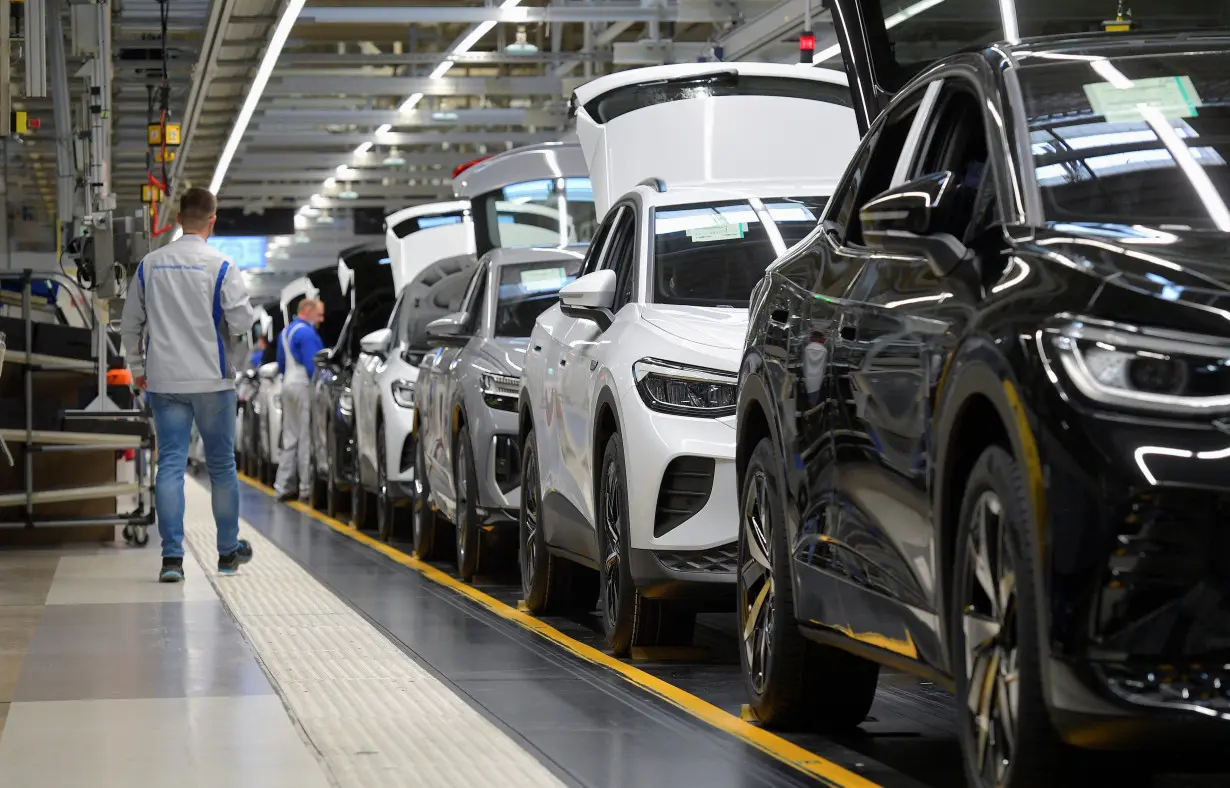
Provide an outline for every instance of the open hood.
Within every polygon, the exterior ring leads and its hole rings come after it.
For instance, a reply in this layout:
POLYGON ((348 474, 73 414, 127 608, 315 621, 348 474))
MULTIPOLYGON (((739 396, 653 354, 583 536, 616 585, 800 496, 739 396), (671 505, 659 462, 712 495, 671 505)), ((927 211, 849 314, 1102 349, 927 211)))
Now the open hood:
POLYGON ((474 253, 474 230, 469 200, 455 200, 444 202, 424 204, 401 210, 386 217, 386 245, 394 290, 399 292, 428 266, 443 258, 474 253))
POLYGON ((390 261, 383 243, 372 243, 348 248, 339 255, 337 274, 339 289, 342 296, 347 299, 352 308, 368 294, 377 289, 387 289, 393 287, 393 280, 390 261))
POLYGON ((1218 28, 1225 25, 1224 4, 1205 0, 1133 0, 1122 5, 1130 10, 1129 30, 1115 24, 1118 3, 1114 0, 830 0, 836 33, 854 98, 860 133, 865 133, 871 122, 908 80, 939 59, 963 50, 977 49, 998 42, 1014 43, 1029 37, 1089 34, 1129 37, 1137 33, 1218 28))
POLYGON ((427 265, 408 283, 404 294, 405 306, 400 312, 404 327, 400 333, 408 339, 410 349, 425 350, 428 346, 425 329, 428 323, 457 309, 479 259, 471 254, 464 254, 440 259, 427 265))
POLYGON ((572 98, 577 134, 588 165, 597 215, 601 217, 615 200, 649 177, 661 179, 667 186, 735 184, 769 179, 786 180, 805 172, 809 178, 837 181, 859 142, 846 76, 837 71, 777 64, 739 62, 687 64, 631 69, 597 79, 575 89, 572 98))

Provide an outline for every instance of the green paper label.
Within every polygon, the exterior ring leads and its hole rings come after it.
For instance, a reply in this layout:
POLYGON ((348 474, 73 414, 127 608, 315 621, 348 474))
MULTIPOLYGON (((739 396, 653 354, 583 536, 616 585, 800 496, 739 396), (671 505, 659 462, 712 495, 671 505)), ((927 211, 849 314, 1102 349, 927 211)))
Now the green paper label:
POLYGON ((745 236, 746 228, 746 223, 736 223, 716 226, 690 229, 686 231, 688 238, 694 243, 740 239, 745 236))
POLYGON ((1090 83, 1083 86, 1092 108, 1109 122, 1120 122, 1140 120, 1142 107, 1155 109, 1167 118, 1180 118, 1195 117, 1202 102, 1189 76, 1134 79, 1130 87, 1117 87, 1107 82, 1090 83))

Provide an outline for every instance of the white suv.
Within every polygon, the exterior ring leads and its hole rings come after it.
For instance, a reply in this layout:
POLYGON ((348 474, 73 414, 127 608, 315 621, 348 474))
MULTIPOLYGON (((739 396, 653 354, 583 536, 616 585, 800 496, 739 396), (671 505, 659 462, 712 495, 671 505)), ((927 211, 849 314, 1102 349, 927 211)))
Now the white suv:
POLYGON ((579 279, 560 290, 560 304, 541 314, 531 337, 521 384, 522 484, 521 571, 524 602, 531 612, 566 606, 591 607, 595 597, 591 569, 598 569, 601 610, 607 645, 618 654, 639 646, 690 642, 696 611, 733 608, 737 537, 734 418, 737 378, 751 293, 767 265, 814 229, 822 207, 857 143, 856 126, 842 74, 762 64, 723 63, 641 69, 612 75, 584 85, 573 96, 579 140, 589 159, 596 203, 604 216, 579 279), (827 165, 817 180, 801 181, 782 171, 813 170, 816 152, 827 165), (662 168, 665 177, 625 183, 653 167, 662 168), (809 166, 795 168, 789 159, 806 154, 809 166))

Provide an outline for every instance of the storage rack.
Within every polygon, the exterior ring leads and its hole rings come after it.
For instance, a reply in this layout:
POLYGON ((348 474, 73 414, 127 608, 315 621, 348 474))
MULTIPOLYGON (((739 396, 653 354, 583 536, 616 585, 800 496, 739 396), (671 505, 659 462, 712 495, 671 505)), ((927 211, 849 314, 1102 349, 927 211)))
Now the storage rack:
POLYGON ((68 288, 78 303, 83 302, 74 282, 61 274, 37 274, 28 269, 21 272, 0 272, 0 280, 19 280, 21 284, 21 316, 25 341, 20 351, 8 350, 9 367, 21 365, 23 377, 24 429, 0 429, 0 440, 22 446, 22 490, 11 493, 0 493, 0 509, 24 505, 24 519, 0 521, 0 528, 15 528, 124 525, 126 536, 135 528, 141 535, 154 520, 153 481, 150 469, 154 446, 153 433, 148 415, 144 410, 78 410, 64 412, 65 420, 107 420, 122 425, 122 432, 103 432, 34 429, 34 375, 45 372, 65 372, 89 375, 97 373, 100 399, 106 395, 107 352, 109 344, 105 326, 96 308, 93 315, 95 359, 85 360, 35 353, 32 286, 34 281, 53 281, 68 288), (35 490, 34 454, 135 449, 136 480, 132 483, 118 482, 41 490, 35 490), (122 495, 137 495, 137 506, 134 512, 103 515, 35 517, 35 505, 112 498, 122 495))

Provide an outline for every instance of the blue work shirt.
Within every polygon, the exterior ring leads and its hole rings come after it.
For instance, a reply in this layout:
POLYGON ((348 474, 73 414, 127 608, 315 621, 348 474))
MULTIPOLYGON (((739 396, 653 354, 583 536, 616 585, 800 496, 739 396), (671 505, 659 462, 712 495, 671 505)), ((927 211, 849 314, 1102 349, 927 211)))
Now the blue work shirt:
POLYGON ((289 343, 283 342, 280 336, 277 345, 277 362, 280 373, 286 374, 285 344, 289 344, 292 358, 304 367, 309 381, 314 375, 314 355, 323 348, 323 343, 315 329, 310 323, 296 317, 282 333, 290 332, 297 325, 304 326, 291 333, 289 343))

